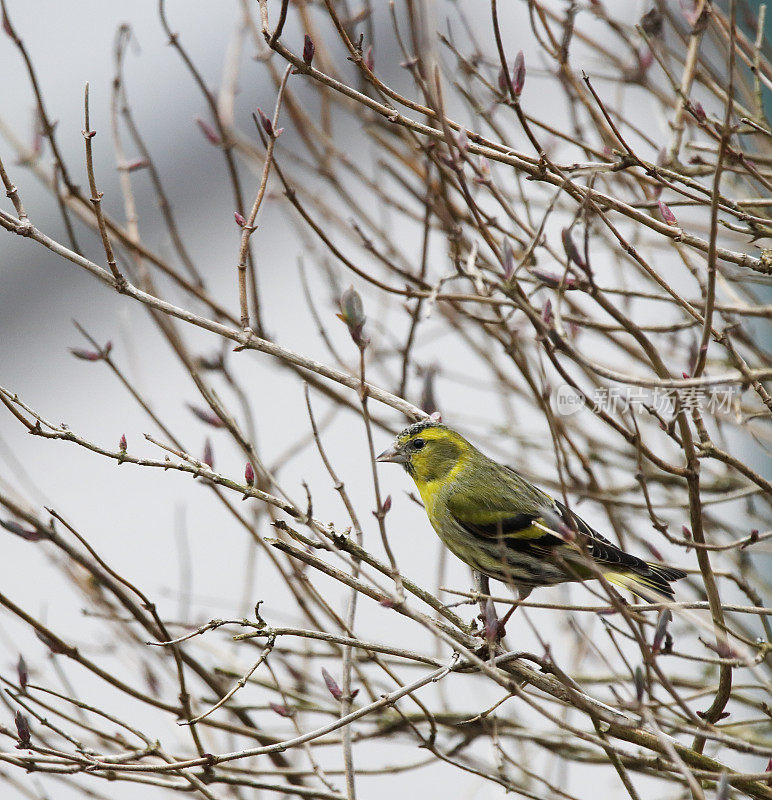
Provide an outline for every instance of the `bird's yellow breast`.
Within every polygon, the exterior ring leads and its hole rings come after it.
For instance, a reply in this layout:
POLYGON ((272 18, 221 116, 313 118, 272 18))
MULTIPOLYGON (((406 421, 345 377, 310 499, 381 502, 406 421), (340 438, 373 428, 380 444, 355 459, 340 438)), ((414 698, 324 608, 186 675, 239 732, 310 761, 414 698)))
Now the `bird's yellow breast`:
POLYGON ((439 499, 447 496, 457 478, 465 466, 464 459, 459 459, 455 465, 441 478, 433 480, 421 480, 416 477, 415 482, 418 489, 428 517, 433 526, 437 529, 439 521, 437 512, 439 507, 445 508, 445 502, 439 499))

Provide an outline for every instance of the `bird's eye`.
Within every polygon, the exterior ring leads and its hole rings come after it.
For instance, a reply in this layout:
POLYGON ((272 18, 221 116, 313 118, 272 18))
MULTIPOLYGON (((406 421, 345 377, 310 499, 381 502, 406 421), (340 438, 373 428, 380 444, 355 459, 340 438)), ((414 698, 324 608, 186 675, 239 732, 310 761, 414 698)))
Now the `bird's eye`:
POLYGON ((422 450, 425 445, 425 440, 421 439, 422 438, 418 438, 413 440, 413 446, 415 450, 422 450))

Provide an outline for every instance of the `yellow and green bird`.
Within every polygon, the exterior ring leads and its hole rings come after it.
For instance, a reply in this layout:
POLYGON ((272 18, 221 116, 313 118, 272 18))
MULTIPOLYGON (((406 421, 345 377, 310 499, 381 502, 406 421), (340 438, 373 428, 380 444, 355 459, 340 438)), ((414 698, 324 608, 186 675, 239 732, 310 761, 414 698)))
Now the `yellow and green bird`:
POLYGON ((398 435, 393 445, 377 457, 378 461, 400 463, 415 481, 430 521, 443 543, 459 558, 480 574, 504 582, 518 591, 519 598, 523 599, 536 587, 597 578, 599 570, 607 580, 648 599, 658 595, 671 600, 674 596, 670 583, 685 576, 683 570, 647 562, 620 549, 557 501, 530 483, 512 469, 489 458, 451 428, 432 420, 425 420, 408 427, 398 435))

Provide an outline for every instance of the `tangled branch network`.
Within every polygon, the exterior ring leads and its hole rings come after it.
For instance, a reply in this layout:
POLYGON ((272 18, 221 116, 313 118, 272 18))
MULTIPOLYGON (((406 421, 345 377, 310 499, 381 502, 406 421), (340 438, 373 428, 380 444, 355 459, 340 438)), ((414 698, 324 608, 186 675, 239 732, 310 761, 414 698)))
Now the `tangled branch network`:
POLYGON ((0 177, 7 197, 0 206, 3 330, 0 447, 0 784, 3 797, 167 797, 178 791, 210 799, 283 796, 335 800, 405 796, 564 798, 771 798, 770 683, 770 275, 772 271, 772 53, 766 4, 731 1, 582 2, 241 0, 210 14, 204 4, 159 1, 157 14, 133 9, 147 42, 121 22, 111 51, 112 75, 91 50, 89 18, 78 20, 87 83, 61 89, 24 3, 2 0, 2 70, 36 116, 32 139, 10 108, 0 108, 0 177), (442 421, 565 506, 572 545, 572 509, 623 551, 685 571, 673 599, 632 597, 603 578, 540 589, 517 602, 508 583, 472 582, 468 569, 436 539, 406 477, 375 462, 397 431, 429 417, 442 421), (502 639, 495 608, 513 614, 502 639))

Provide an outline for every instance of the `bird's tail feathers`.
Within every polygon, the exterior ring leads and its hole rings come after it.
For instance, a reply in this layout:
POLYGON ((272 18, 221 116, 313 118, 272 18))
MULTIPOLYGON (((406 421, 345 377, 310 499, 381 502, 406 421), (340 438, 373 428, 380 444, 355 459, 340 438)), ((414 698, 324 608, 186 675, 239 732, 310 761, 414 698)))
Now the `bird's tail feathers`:
POLYGON ((674 592, 670 583, 684 577, 686 573, 680 569, 647 562, 645 571, 608 572, 604 574, 608 581, 619 586, 627 589, 643 599, 651 602, 655 602, 664 598, 674 600, 674 592))

